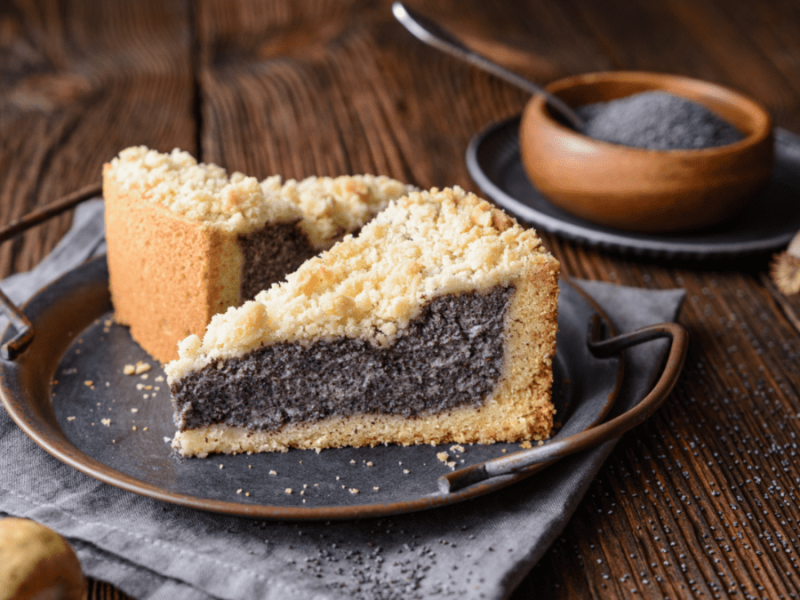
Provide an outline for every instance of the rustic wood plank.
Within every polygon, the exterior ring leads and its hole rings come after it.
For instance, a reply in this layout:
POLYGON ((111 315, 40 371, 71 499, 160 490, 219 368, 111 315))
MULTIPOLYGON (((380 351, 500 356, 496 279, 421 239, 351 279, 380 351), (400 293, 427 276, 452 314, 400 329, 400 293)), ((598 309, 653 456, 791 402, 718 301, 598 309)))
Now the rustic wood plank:
MULTIPOLYGON (((5 175, 0 182, 0 217, 4 224, 87 184, 99 181, 101 165, 124 147, 143 143, 166 151, 178 145, 193 151, 194 121, 191 110, 192 79, 187 21, 175 18, 187 13, 185 1, 154 2, 53 3, 21 0, 3 4, 0 13, 3 35, 3 67, 0 71, 0 140, 0 161, 5 175)), ((33 267, 55 244, 70 224, 69 214, 28 233, 0 250, 0 275, 33 267)))

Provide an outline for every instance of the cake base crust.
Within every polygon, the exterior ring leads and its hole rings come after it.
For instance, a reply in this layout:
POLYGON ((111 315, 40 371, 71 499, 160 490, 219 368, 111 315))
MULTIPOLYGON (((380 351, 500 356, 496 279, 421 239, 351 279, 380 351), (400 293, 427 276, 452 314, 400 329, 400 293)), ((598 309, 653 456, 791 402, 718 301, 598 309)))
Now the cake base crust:
POLYGON ((502 405, 492 400, 482 407, 456 409, 440 414, 408 419, 400 416, 369 414, 344 417, 334 416, 315 423, 295 423, 286 425, 275 431, 255 431, 240 427, 232 427, 218 424, 177 433, 171 445, 183 456, 205 457, 211 453, 235 454, 273 451, 286 452, 289 448, 318 449, 341 447, 371 447, 381 444, 393 443, 405 446, 418 444, 471 443, 485 444, 526 440, 543 440, 548 438, 552 427, 553 408, 547 397, 529 407, 525 415, 516 419, 508 419, 502 405))

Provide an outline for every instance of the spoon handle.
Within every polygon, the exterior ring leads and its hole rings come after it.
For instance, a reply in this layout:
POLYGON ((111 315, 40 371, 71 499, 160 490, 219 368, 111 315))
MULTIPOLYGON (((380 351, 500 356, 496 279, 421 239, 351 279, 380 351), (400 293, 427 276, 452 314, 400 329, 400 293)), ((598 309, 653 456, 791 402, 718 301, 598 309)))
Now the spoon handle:
POLYGON ((538 85, 474 52, 468 48, 454 35, 426 17, 398 1, 393 3, 392 10, 395 17, 406 29, 421 41, 444 52, 452 55, 494 75, 534 95, 539 94, 543 95, 548 103, 562 115, 580 132, 583 128, 583 123, 577 115, 567 104, 538 85))

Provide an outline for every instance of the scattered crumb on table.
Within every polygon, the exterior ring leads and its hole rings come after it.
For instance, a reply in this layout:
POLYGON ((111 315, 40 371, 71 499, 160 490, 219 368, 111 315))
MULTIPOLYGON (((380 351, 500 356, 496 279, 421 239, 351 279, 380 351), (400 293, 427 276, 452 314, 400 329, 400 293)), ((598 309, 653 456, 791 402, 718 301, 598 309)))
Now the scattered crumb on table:
POLYGON ((151 370, 151 365, 142 361, 138 361, 135 366, 135 374, 139 375, 140 374, 145 373, 151 370))

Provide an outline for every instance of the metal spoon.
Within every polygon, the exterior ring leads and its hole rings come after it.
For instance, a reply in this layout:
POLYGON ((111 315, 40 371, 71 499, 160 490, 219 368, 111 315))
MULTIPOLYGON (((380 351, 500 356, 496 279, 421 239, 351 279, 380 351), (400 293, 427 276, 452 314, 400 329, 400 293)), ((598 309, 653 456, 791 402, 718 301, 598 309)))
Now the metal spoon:
POLYGON ((573 110, 563 101, 536 84, 512 72, 467 48, 458 38, 435 23, 412 9, 404 6, 402 2, 396 1, 392 6, 393 13, 397 20, 411 33, 420 40, 442 51, 450 54, 492 74, 532 94, 540 94, 544 96, 548 104, 564 117, 578 131, 583 131, 583 122, 573 110))

